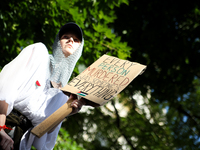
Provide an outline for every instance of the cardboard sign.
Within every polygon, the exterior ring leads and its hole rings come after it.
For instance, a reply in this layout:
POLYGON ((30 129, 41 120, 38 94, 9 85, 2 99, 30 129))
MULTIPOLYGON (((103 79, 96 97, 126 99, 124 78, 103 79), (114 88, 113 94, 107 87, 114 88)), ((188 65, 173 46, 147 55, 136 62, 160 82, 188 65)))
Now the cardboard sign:
POLYGON ((131 62, 126 60, 122 60, 112 56, 104 55, 101 57, 81 73, 76 77, 74 78, 64 87, 61 90, 75 94, 76 94, 100 105, 104 105, 106 103, 114 97, 123 90, 126 86, 130 84, 132 80, 142 73, 143 73, 146 68, 146 66, 135 62, 131 62))
MULTIPOLYGON (((61 89, 65 92, 79 95, 89 100, 89 105, 94 107, 102 105, 106 103, 123 90, 126 86, 130 84, 131 81, 145 70, 146 66, 135 62, 131 62, 126 60, 122 60, 112 56, 104 55, 96 61, 84 71, 76 77, 71 80, 65 87, 61 89)), ((47 132, 57 125, 67 116, 72 112, 71 101, 69 101, 42 122, 37 126, 30 131, 39 138, 47 132)))

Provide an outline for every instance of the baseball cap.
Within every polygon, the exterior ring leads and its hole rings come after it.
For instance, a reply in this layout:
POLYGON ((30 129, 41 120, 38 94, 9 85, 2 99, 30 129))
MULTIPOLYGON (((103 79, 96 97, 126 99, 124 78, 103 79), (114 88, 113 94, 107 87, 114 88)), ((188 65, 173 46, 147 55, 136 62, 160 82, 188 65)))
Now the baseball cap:
POLYGON ((63 26, 61 28, 59 32, 59 40, 62 36, 62 35, 66 33, 71 31, 72 32, 76 34, 77 35, 77 39, 78 37, 80 41, 81 40, 82 42, 83 34, 81 29, 76 23, 70 22, 68 23, 67 23, 63 26))

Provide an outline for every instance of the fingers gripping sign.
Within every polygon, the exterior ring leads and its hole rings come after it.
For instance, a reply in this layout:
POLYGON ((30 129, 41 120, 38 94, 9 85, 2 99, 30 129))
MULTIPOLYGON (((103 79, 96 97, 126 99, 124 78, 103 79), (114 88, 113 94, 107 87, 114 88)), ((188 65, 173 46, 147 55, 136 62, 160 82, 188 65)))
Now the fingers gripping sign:
POLYGON ((81 110, 82 106, 86 104, 85 100, 82 98, 78 99, 77 95, 73 94, 70 94, 69 100, 73 100, 71 104, 71 106, 73 109, 72 113, 70 115, 76 114, 77 113, 81 110))

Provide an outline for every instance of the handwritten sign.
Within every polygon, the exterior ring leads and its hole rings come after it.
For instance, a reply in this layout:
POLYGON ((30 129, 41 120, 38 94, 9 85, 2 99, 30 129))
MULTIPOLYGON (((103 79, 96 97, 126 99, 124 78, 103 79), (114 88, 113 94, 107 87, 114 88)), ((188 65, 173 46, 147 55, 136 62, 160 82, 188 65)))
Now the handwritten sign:
POLYGON ((146 69, 146 66, 135 62, 131 62, 126 60, 122 60, 112 56, 104 55, 101 57, 76 77, 71 80, 62 90, 68 92, 76 94, 81 96, 100 105, 104 105, 106 103, 114 97, 123 90, 126 86, 130 84, 130 82, 140 74, 146 69))

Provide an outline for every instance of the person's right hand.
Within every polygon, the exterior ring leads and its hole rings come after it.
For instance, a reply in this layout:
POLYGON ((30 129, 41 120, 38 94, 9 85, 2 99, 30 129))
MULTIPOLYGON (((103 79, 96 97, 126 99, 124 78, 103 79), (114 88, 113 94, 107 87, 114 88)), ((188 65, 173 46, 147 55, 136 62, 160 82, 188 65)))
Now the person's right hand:
POLYGON ((2 129, 1 128, 0 135, 0 148, 3 150, 9 150, 13 149, 13 146, 14 142, 11 137, 8 136, 6 132, 2 129))

